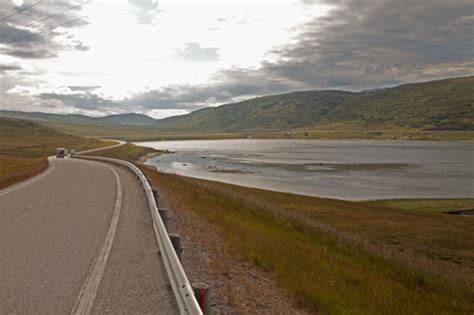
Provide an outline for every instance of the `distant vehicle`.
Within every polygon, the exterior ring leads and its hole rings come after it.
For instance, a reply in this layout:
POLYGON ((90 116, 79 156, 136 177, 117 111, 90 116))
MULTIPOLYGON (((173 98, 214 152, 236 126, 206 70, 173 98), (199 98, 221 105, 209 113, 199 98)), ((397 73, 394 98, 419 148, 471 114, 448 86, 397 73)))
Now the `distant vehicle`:
POLYGON ((56 148, 56 157, 59 158, 64 158, 67 154, 67 149, 63 148, 56 148))
POLYGON ((75 153, 75 149, 69 149, 69 155, 74 155, 75 153))

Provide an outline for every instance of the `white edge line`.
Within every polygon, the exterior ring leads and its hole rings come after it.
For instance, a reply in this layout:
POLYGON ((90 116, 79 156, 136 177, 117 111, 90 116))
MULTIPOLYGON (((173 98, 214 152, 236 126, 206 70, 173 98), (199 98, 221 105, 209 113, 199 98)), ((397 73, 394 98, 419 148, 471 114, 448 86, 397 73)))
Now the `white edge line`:
POLYGON ((148 200, 150 210, 152 216, 155 233, 160 249, 161 256, 180 312, 180 314, 191 314, 202 315, 203 313, 194 296, 193 289, 173 248, 165 227, 158 213, 158 208, 149 184, 145 176, 139 168, 129 162, 117 159, 94 156, 74 156, 81 159, 112 163, 117 165, 124 166, 130 170, 138 176, 143 187, 148 200))
MULTIPOLYGON (((9 187, 7 187, 0 191, 0 197, 24 187, 33 183, 47 176, 53 171, 55 167, 54 160, 54 156, 49 156, 48 161, 49 165, 47 170, 35 176, 24 181, 9 187)), ((98 148, 84 151, 77 152, 76 154, 80 154, 89 153, 97 151, 115 148, 126 144, 126 141, 107 139, 100 139, 106 141, 115 141, 120 143, 111 146, 98 148)))
POLYGON ((52 156, 48 157, 48 162, 49 164, 48 169, 32 178, 26 180, 16 185, 11 186, 6 188, 2 191, 0 191, 0 196, 3 196, 7 194, 17 190, 33 183, 47 176, 54 170, 55 166, 54 160, 52 156))
POLYGON ((115 236, 119 220, 122 200, 122 189, 119 177, 116 171, 111 166, 105 165, 114 173, 117 183, 117 196, 114 211, 107 234, 102 244, 99 254, 95 259, 90 269, 76 301, 70 314, 90 314, 95 301, 96 296, 100 283, 102 279, 115 236))

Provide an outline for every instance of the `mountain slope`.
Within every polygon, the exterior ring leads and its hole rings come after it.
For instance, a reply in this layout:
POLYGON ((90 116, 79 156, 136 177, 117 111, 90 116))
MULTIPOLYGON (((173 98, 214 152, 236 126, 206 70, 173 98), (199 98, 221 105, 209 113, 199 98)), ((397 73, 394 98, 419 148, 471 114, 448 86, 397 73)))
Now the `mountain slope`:
MULTIPOLYGON (((144 136, 160 132, 193 132, 202 133, 280 131, 299 129, 355 129, 359 130, 376 129, 409 129, 445 131, 474 131, 474 77, 467 77, 419 83, 407 84, 391 88, 373 90, 356 93, 336 90, 295 92, 286 94, 260 97, 237 103, 202 109, 186 115, 157 120, 145 115, 132 113, 113 115, 96 118, 79 115, 64 115, 10 111, 0 111, 0 116, 39 121, 66 130, 65 126, 76 124, 76 129, 91 130, 108 129, 107 134, 138 133, 144 136)), ((94 130, 93 135, 104 134, 94 130)))
POLYGON ((342 91, 310 91, 306 92, 297 92, 281 95, 270 96, 262 97, 234 104, 223 105, 215 108, 208 108, 196 111, 184 116, 173 117, 162 120, 158 122, 158 127, 168 130, 204 131, 235 131, 259 129, 260 130, 280 130, 301 127, 310 125, 324 117, 334 110, 336 106, 346 98, 352 95, 353 93, 342 91))
POLYGON ((262 97, 227 105, 195 111, 187 115, 169 118, 158 121, 158 127, 163 130, 170 131, 229 132, 238 131, 285 130, 300 128, 316 128, 344 123, 363 128, 377 127, 446 130, 474 130, 474 116, 473 112, 474 100, 474 77, 468 77, 402 85, 393 88, 355 93, 340 91, 309 91, 262 97))
POLYGON ((158 121, 146 115, 133 113, 120 114, 101 117, 90 117, 82 115, 72 114, 63 115, 37 112, 6 111, 0 110, 0 117, 4 117, 31 120, 42 122, 51 122, 72 123, 98 125, 106 124, 109 125, 118 125, 141 126, 150 126, 155 124, 158 121))
POLYGON ((156 120, 146 115, 133 113, 128 113, 122 114, 113 115, 97 118, 94 119, 104 123, 117 124, 125 125, 142 126, 147 126, 156 124, 156 120))

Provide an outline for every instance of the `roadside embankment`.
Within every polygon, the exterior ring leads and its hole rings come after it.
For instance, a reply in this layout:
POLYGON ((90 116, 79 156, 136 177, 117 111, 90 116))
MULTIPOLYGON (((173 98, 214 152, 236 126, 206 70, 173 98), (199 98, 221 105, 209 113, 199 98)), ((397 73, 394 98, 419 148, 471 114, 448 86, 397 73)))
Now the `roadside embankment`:
POLYGON ((7 118, 0 118, 0 189, 24 180, 40 173, 48 167, 47 156, 55 154, 55 148, 60 147, 73 148, 77 151, 107 146, 112 143, 106 142, 95 139, 88 139, 67 134, 44 126, 34 122, 7 118))

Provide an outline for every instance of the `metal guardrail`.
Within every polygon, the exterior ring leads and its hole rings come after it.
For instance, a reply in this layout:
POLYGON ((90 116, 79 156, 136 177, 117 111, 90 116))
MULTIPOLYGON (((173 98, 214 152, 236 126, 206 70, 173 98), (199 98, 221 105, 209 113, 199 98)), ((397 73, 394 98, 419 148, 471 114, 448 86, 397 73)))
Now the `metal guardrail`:
POLYGON ((161 255, 167 273, 181 314, 201 315, 203 314, 194 296, 193 289, 187 277, 169 238, 168 233, 159 214, 158 209, 150 184, 145 176, 138 167, 129 162, 117 159, 103 157, 74 155, 73 158, 77 158, 89 160, 93 160, 115 164, 129 169, 138 177, 144 188, 153 220, 153 224, 161 255))

